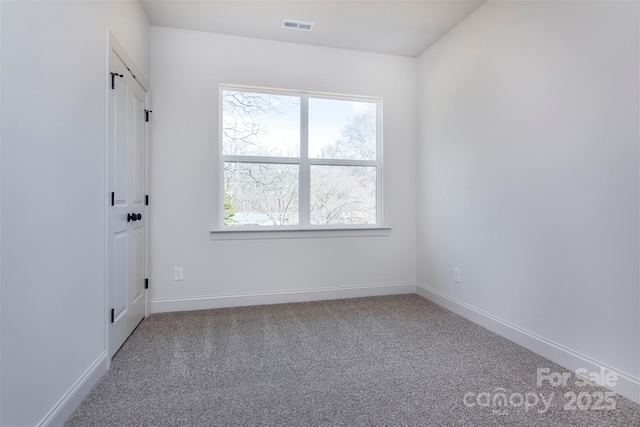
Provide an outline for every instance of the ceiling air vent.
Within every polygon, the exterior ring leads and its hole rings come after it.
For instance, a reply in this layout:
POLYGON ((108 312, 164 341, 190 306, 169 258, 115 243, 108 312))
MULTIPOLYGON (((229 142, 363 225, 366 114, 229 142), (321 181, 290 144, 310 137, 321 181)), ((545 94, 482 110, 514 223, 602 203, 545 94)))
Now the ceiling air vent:
POLYGON ((306 31, 312 31, 313 27, 314 27, 314 23, 303 22, 299 21, 285 19, 282 24, 282 28, 294 29, 306 31))

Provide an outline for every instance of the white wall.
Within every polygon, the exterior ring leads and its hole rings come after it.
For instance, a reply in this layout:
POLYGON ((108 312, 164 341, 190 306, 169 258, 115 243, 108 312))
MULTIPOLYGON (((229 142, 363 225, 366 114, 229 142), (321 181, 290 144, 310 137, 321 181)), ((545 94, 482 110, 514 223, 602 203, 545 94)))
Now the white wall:
MULTIPOLYGON (((373 285, 415 283, 415 59, 156 27, 152 27, 153 102, 151 164, 151 311, 208 307, 268 301, 264 299, 208 299, 199 304, 197 298, 338 288, 342 289, 373 285), (385 223, 393 229, 388 237, 370 237, 291 239, 247 241, 211 241, 210 232, 218 219, 218 86, 221 82, 302 90, 377 96, 384 97, 384 159, 385 223), (173 282, 174 266, 184 266, 184 281, 173 282), (196 298, 183 304, 171 304, 185 298, 196 298)), ((302 297, 294 292, 293 298, 315 298, 320 294, 307 293, 302 297)), ((280 294, 268 302, 291 300, 280 294)), ((328 292, 321 297, 348 295, 340 292, 328 292)))
POLYGON ((104 192, 105 136, 106 29, 108 25, 142 72, 149 78, 149 24, 138 2, 122 1, 18 2, 2 1, 2 75, 1 244, 2 269, 1 276, 1 426, 35 425, 46 420, 62 421, 72 408, 57 406, 61 399, 72 398, 68 393, 95 362, 105 361, 105 287, 104 283, 105 207, 106 196, 104 192))
POLYGON ((637 381, 640 375, 639 214, 639 14, 637 2, 488 2, 418 58, 418 132, 417 279, 420 284, 571 351, 624 373, 637 381), (462 284, 452 284, 454 266, 462 269, 462 284))

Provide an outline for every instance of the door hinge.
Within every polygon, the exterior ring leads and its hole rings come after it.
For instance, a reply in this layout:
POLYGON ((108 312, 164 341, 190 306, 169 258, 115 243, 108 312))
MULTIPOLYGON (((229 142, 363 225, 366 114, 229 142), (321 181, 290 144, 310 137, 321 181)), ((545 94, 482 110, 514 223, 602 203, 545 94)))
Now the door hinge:
POLYGON ((114 206, 115 204, 115 192, 111 192, 111 206, 114 206))
POLYGON ((149 122, 149 114, 152 113, 152 110, 146 110, 145 108, 144 112, 145 110, 145 121, 148 122, 149 122))
POLYGON ((145 198, 145 205, 149 205, 149 195, 146 195, 145 198))
POLYGON ((114 89, 115 89, 115 78, 116 76, 121 77, 125 77, 121 74, 119 74, 117 73, 111 72, 111 88, 114 89))
POLYGON ((111 323, 114 323, 115 314, 115 310, 113 309, 111 309, 111 314, 110 312, 111 319, 111 323))
POLYGON ((145 289, 148 289, 149 285, 149 281, 148 278, 145 278, 145 289))

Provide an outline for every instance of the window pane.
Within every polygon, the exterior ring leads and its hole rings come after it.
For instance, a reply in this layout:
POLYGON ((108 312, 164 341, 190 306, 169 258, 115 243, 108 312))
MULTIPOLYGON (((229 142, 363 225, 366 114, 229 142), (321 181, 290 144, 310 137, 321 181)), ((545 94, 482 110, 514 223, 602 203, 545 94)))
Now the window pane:
POLYGON ((224 224, 228 226, 257 225, 263 226, 284 225, 297 225, 299 221, 299 197, 298 193, 299 165, 247 163, 235 162, 224 162, 225 201, 224 206, 224 224))
POLYGON ((284 157, 298 157, 300 152, 300 98, 296 96, 278 95, 243 91, 223 90, 223 155, 230 155, 269 156, 284 157))
POLYGON ((311 165, 311 224, 376 224, 376 167, 346 166, 329 166, 311 165))
POLYGON ((377 116, 377 104, 372 103, 330 99, 309 98, 309 157, 314 158, 359 160, 376 160, 377 116))

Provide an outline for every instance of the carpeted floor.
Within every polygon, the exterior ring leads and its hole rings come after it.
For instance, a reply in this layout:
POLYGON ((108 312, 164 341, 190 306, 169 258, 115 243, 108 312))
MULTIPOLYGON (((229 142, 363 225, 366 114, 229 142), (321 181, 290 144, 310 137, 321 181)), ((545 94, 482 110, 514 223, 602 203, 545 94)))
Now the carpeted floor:
POLYGON ((141 323, 114 358, 111 368, 69 420, 68 426, 517 426, 640 426, 640 406, 624 398, 605 395, 608 390, 590 385, 579 387, 573 374, 566 385, 537 384, 537 368, 548 368, 550 374, 567 370, 416 295, 394 296, 171 313, 153 315, 141 323), (572 404, 572 394, 581 398, 572 404))

